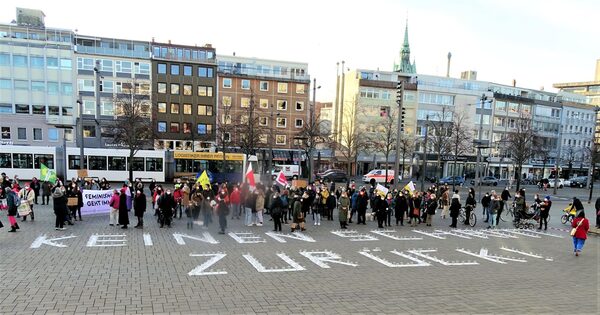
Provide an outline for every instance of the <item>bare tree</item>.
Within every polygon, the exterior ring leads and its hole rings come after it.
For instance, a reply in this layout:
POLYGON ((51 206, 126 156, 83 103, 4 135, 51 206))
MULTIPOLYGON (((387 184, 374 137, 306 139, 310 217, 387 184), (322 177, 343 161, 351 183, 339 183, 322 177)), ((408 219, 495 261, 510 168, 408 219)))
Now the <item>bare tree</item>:
POLYGON ((545 169, 548 162, 550 158, 551 149, 547 146, 543 145, 536 150, 535 154, 535 158, 542 162, 542 178, 544 177, 545 169))
POLYGON ((232 142, 232 140, 236 127, 232 122, 231 115, 231 104, 225 104, 221 102, 220 110, 218 114, 222 115, 220 120, 217 116, 216 123, 216 135, 217 145, 219 146, 222 153, 222 157, 223 169, 225 170, 227 165, 226 156, 229 146, 232 142))
MULTIPOLYGON (((464 111, 453 111, 453 117, 452 124, 450 128, 449 137, 449 141, 451 145, 451 152, 454 156, 453 176, 456 176, 457 160, 459 155, 463 155, 472 150, 472 131, 469 125, 470 121, 467 115, 464 111)), ((455 188, 455 184, 453 180, 453 191, 455 188)))
POLYGON ((434 152, 437 156, 436 173, 435 175, 438 179, 442 177, 443 173, 441 162, 442 156, 452 153, 452 146, 449 140, 452 128, 452 111, 447 108, 447 106, 443 106, 442 111, 430 116, 430 123, 429 123, 431 132, 428 137, 434 152))
POLYGON ((415 141, 414 137, 405 134, 401 137, 400 142, 400 147, 395 151, 401 155, 401 159, 400 172, 403 177, 404 173, 405 167, 404 163, 406 156, 411 156, 415 149, 415 141))
MULTIPOLYGON (((573 162, 576 160, 577 154, 577 149, 572 145, 570 145, 566 147, 566 148, 562 158, 568 165, 568 171, 567 173, 563 172, 563 178, 567 179, 570 178, 570 175, 572 171, 573 162)), ((558 178, 558 173, 557 176, 558 178)))
POLYGON ((308 160, 308 181, 311 182, 312 181, 313 165, 312 155, 317 145, 321 143, 325 143, 327 140, 329 138, 322 133, 322 126, 323 122, 318 115, 315 119, 309 119, 309 121, 304 123, 303 127, 298 133, 295 138, 302 141, 302 145, 299 146, 304 152, 308 160))
MULTIPOLYGON (((378 120, 374 128, 377 132, 372 141, 372 147, 374 151, 383 153, 385 160, 385 184, 389 183, 388 182, 389 157, 391 153, 396 150, 397 128, 397 123, 395 120, 395 116, 388 111, 381 114, 381 119, 378 120)), ((398 174, 394 174, 394 179, 396 178, 398 174)))
POLYGON ((522 166, 533 156, 538 143, 538 137, 536 132, 532 127, 532 118, 522 113, 521 113, 520 117, 516 119, 515 130, 509 133, 507 139, 507 148, 511 155, 511 158, 516 168, 515 170, 516 174, 517 185, 516 189, 519 190, 520 186, 522 166))
POLYGON ((151 118, 151 107, 148 95, 142 94, 138 85, 133 81, 129 88, 125 89, 114 98, 115 112, 115 121, 111 128, 111 135, 114 143, 126 147, 129 151, 128 165, 129 175, 128 173, 129 181, 133 181, 133 173, 134 169, 133 164, 134 158, 138 151, 142 149, 151 147, 154 136, 154 129, 151 118))
MULTIPOLYGON (((247 155, 255 155, 261 143, 261 136, 264 132, 264 128, 260 124, 260 120, 254 99, 254 93, 251 91, 249 106, 244 108, 241 114, 234 119, 229 116, 222 116, 223 124, 232 124, 236 134, 233 140, 233 143, 240 147, 241 151, 247 155)), ((269 122, 272 124, 275 122, 269 122)))
POLYGON ((344 106, 343 119, 344 122, 341 127, 340 134, 340 138, 341 142, 337 148, 347 163, 347 171, 349 178, 352 174, 352 164, 357 162, 358 155, 360 151, 368 149, 369 145, 368 139, 363 135, 361 135, 356 121, 356 112, 355 110, 357 101, 356 98, 353 102, 352 106, 344 106))

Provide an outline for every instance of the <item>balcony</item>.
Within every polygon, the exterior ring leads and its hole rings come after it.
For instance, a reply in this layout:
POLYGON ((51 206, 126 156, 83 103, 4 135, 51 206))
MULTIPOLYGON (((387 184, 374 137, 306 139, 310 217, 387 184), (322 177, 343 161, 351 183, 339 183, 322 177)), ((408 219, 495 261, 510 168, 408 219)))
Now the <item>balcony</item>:
POLYGON ((46 123, 49 125, 75 125, 75 118, 72 116, 66 116, 48 115, 46 118, 46 123))
POLYGON ((107 56, 113 56, 133 58, 146 59, 150 58, 150 51, 141 51, 121 49, 116 48, 100 47, 85 46, 81 45, 76 45, 74 50, 78 53, 83 54, 106 55, 107 56))

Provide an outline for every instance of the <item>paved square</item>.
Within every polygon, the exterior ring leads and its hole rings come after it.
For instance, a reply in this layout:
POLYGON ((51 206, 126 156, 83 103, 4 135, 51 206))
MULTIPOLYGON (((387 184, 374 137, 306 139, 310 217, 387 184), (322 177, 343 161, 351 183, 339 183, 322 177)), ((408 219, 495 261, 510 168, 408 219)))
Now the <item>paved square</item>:
MULTIPOLYGON (((393 227, 378 231, 374 221, 365 226, 350 225, 350 231, 340 231, 338 221, 323 221, 322 226, 313 226, 309 215, 308 230, 302 234, 289 234, 289 226, 284 226, 284 236, 271 232, 271 222, 266 221, 264 227, 244 227, 239 220, 229 220, 228 236, 218 234, 215 222, 207 230, 195 225, 193 230, 186 229, 185 219, 176 219, 173 229, 160 229, 151 214, 147 212, 145 229, 124 229, 108 226, 108 216, 87 217, 64 231, 53 230, 54 216, 49 206, 36 206, 36 222, 20 222, 21 230, 17 233, 8 233, 6 228, 0 229, 0 314, 113 313, 123 314, 174 313, 188 314, 295 313, 514 313, 598 313, 599 297, 599 241, 594 235, 589 237, 581 257, 573 257, 568 227, 557 221, 562 208, 559 204, 553 213, 552 228, 545 232, 515 230, 507 223, 501 223, 501 229, 490 232, 482 222, 474 229, 448 230, 449 219, 435 218, 433 227, 393 227)), ((7 225, 4 212, 1 219, 7 225)))

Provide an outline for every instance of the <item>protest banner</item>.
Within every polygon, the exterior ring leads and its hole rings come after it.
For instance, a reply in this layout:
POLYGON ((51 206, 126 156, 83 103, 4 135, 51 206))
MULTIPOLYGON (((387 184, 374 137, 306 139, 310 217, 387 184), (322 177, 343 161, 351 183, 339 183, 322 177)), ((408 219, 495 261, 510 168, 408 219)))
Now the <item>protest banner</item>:
POLYGON ((113 190, 83 190, 82 196, 83 198, 83 206, 81 210, 82 215, 103 214, 109 214, 110 210, 109 202, 113 194, 113 190))

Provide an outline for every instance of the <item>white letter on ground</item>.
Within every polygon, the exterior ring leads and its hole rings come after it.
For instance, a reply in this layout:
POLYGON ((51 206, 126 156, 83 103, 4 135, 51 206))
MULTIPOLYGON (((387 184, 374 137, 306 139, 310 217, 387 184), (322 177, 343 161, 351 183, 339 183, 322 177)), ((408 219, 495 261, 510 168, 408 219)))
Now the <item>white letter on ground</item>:
POLYGON ((173 235, 178 245, 184 245, 186 244, 184 240, 184 238, 186 238, 203 242, 211 244, 219 244, 219 242, 213 238, 209 232, 203 232, 203 237, 191 236, 185 234, 175 233, 173 235))
POLYGON ((303 251, 299 253, 304 256, 310 260, 314 263, 322 268, 332 268, 326 263, 333 263, 350 266, 354 267, 359 266, 354 263, 341 261, 341 256, 337 254, 330 251, 314 251, 306 252, 308 251, 303 251))
POLYGON ((220 260, 226 256, 227 254, 217 253, 215 254, 190 254, 191 257, 211 257, 210 259, 195 268, 188 273, 189 276, 217 275, 224 274, 228 272, 219 270, 215 271, 211 270, 205 271, 220 260))
POLYGON ((273 272, 284 272, 301 271, 306 269, 300 265, 284 253, 280 253, 276 255, 286 262, 291 268, 284 268, 278 269, 280 268, 269 269, 265 268, 259 261, 250 254, 243 255, 244 258, 254 266, 256 270, 262 273, 273 272))
POLYGON ((125 240, 126 235, 98 235, 96 234, 91 236, 87 243, 86 247, 113 247, 126 246, 126 238, 125 240))
POLYGON ((286 243, 286 240, 283 238, 287 238, 294 239, 309 242, 316 242, 313 238, 305 234, 298 232, 296 232, 292 234, 286 234, 271 232, 266 232, 265 234, 271 237, 277 241, 281 243, 286 243))
POLYGON ((57 243, 54 241, 56 241, 73 238, 77 237, 73 235, 49 239, 46 235, 42 235, 35 239, 33 243, 31 244, 30 248, 38 248, 42 246, 43 244, 55 247, 69 247, 66 245, 61 243, 57 243))
POLYGON ((266 240, 252 233, 248 232, 230 232, 227 234, 239 243, 243 244, 260 243, 266 243, 266 240))

